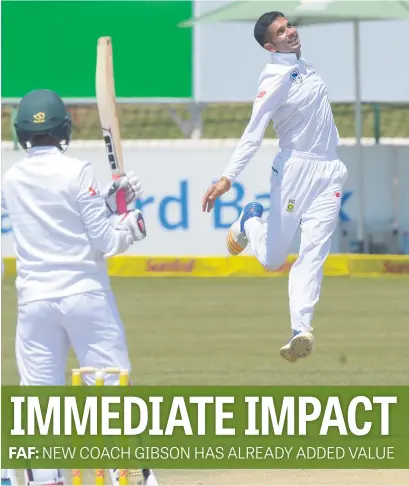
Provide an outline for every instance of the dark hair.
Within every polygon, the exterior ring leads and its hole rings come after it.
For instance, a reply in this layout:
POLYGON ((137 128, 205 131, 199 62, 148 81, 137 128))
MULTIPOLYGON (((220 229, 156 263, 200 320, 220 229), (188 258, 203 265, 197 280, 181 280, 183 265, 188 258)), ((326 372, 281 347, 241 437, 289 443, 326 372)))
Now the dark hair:
POLYGON ((277 18, 286 16, 282 13, 277 11, 272 11, 263 14, 257 21, 254 28, 254 36, 257 42, 263 47, 268 40, 267 37, 268 28, 277 18))

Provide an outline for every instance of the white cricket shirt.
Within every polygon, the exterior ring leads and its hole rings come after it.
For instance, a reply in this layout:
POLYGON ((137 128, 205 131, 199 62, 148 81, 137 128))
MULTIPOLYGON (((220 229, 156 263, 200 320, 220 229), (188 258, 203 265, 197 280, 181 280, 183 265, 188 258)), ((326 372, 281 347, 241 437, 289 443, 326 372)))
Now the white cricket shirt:
POLYGON ((56 147, 36 147, 28 150, 28 157, 15 164, 3 177, 2 186, 2 207, 8 212, 12 228, 17 261, 17 272, 16 287, 20 304, 36 300, 50 299, 95 290, 106 290, 110 288, 105 257, 126 250, 130 245, 131 239, 128 231, 118 231, 110 225, 105 202, 99 192, 99 188, 90 163, 64 156, 56 147))
POLYGON ((276 134, 279 140, 279 147, 283 150, 291 150, 322 155, 335 153, 339 138, 337 129, 334 122, 326 85, 310 63, 302 58, 298 59, 294 53, 285 54, 281 53, 274 53, 271 57, 271 62, 267 64, 260 76, 258 93, 254 102, 251 118, 230 161, 228 166, 222 175, 228 178, 233 182, 246 166, 261 144, 268 124, 273 121, 276 134))

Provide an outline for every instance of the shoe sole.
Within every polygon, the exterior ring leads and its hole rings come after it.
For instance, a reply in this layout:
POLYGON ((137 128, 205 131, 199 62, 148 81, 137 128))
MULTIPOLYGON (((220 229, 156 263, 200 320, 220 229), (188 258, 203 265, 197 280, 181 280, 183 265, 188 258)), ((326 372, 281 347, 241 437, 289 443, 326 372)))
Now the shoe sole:
POLYGON ((231 228, 228 233, 227 240, 227 245, 228 251, 230 254, 235 256, 240 254, 245 248, 240 246, 237 241, 235 241, 231 228))
POLYGON ((285 359, 290 362, 295 362, 302 358, 307 358, 311 353, 313 348, 314 340, 313 335, 309 332, 303 332, 292 338, 290 342, 286 345, 282 347, 280 351, 280 355, 285 359))

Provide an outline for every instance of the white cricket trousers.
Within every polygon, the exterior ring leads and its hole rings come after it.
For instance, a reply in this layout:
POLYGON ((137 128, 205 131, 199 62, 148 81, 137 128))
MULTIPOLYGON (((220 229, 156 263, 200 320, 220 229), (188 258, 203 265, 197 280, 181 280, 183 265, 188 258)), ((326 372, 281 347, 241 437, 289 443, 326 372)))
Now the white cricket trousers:
POLYGON ((270 207, 266 224, 259 218, 251 218, 245 222, 245 230, 251 249, 261 264, 269 270, 275 270, 285 262, 292 242, 299 227, 301 231, 301 240, 298 258, 292 266, 289 275, 289 295, 291 326, 294 331, 310 331, 314 308, 319 299, 324 263, 330 251, 331 237, 336 227, 341 203, 342 189, 348 174, 346 167, 336 156, 323 156, 290 151, 281 151, 274 159, 271 178, 270 207))
MULTIPOLYGON (((114 367, 130 370, 130 364, 124 330, 113 294, 105 291, 94 291, 60 298, 30 302, 19 306, 15 349, 21 384, 26 386, 35 385, 50 386, 65 385, 65 372, 69 350, 72 345, 80 365, 99 368, 114 367)), ((118 385, 118 377, 112 375, 106 375, 106 385, 118 385)), ((86 374, 83 381, 90 386, 94 384, 94 374, 86 374)))

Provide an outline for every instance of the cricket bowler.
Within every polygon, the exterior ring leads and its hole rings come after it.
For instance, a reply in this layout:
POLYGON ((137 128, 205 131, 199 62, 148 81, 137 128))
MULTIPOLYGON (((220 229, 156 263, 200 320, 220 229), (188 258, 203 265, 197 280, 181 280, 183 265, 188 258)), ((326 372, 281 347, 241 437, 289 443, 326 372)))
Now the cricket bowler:
POLYGON ((298 228, 302 231, 298 258, 291 268, 289 276, 289 299, 292 333, 291 339, 280 351, 281 356, 292 363, 309 356, 313 348, 314 340, 311 323, 315 306, 319 299, 323 273, 323 266, 330 250, 330 241, 337 224, 341 201, 342 190, 347 177, 347 169, 337 156, 338 132, 334 121, 326 85, 310 63, 301 57, 301 45, 297 30, 281 12, 271 11, 262 15, 255 24, 254 36, 259 45, 271 53, 271 59, 260 75, 258 92, 254 102, 251 118, 229 163, 220 180, 210 187, 203 198, 202 210, 210 213, 217 198, 226 193, 260 147, 268 124, 273 121, 279 143, 280 151, 272 162, 271 177, 270 207, 266 223, 262 220, 263 207, 258 201, 251 202, 245 206, 239 218, 231 227, 227 236, 228 251, 233 255, 238 255, 249 245, 255 256, 266 269, 275 270, 283 264, 288 256, 290 247, 298 228))
MULTIPOLYGON (((21 386, 56 386, 65 384, 65 371, 69 349, 72 346, 81 367, 107 368, 112 367, 131 370, 124 329, 111 288, 105 258, 125 252, 133 244, 144 239, 146 235, 144 219, 140 210, 130 210, 124 215, 117 214, 116 192, 123 188, 129 208, 142 193, 141 181, 132 173, 127 173, 101 192, 90 162, 68 157, 65 153, 71 138, 71 120, 63 101, 55 92, 48 90, 34 90, 25 95, 20 102, 15 123, 17 138, 27 155, 5 173, 2 183, 2 207, 8 212, 13 232, 17 269, 16 285, 18 304, 15 350, 21 386)), ((61 470, 26 469, 26 485, 65 484, 61 470)), ((145 484, 158 484, 151 470, 143 470, 145 484)), ((118 385, 118 376, 107 374, 106 385, 118 385)), ((87 385, 95 383, 93 373, 83 376, 87 385)), ((115 470, 111 470, 111 475, 116 481, 115 470)))

